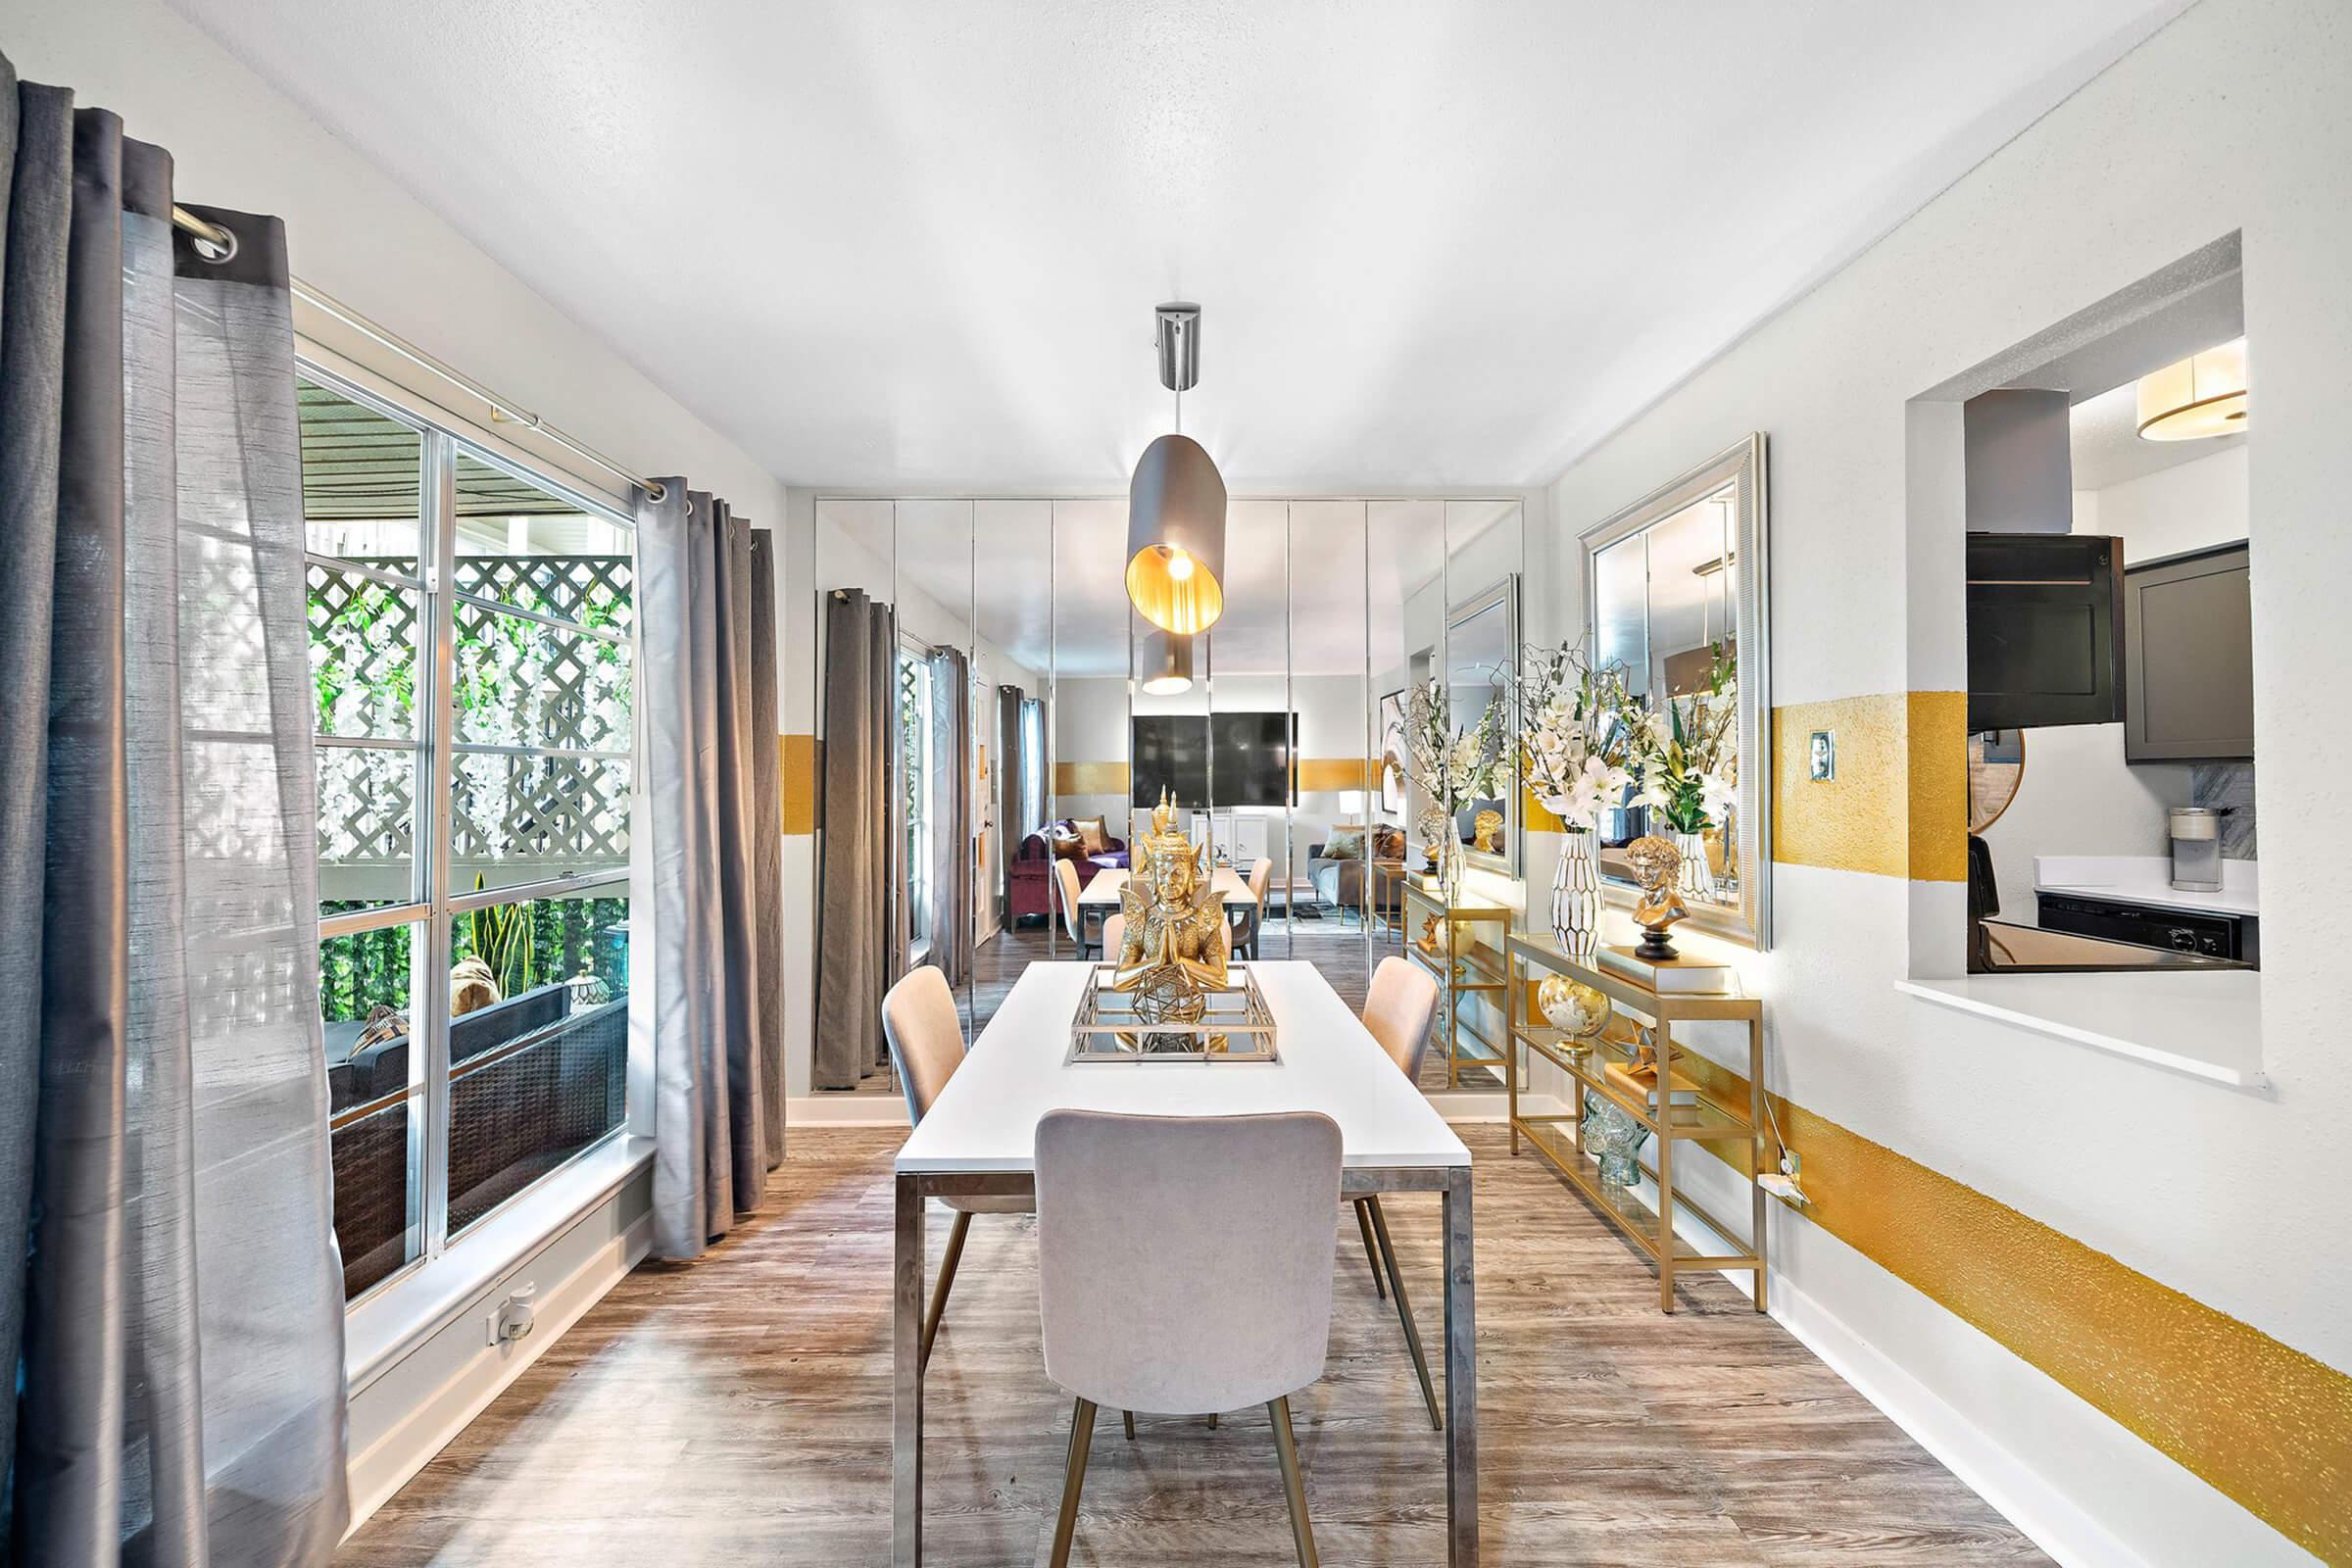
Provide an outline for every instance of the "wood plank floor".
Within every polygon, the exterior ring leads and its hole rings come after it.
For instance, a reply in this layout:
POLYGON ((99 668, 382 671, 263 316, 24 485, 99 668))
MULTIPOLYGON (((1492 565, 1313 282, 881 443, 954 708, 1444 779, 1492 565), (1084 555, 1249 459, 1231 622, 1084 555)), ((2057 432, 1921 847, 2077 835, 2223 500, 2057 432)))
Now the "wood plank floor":
MULTIPOLYGON (((800 1130, 758 1216, 697 1264, 644 1266, 621 1284, 343 1548, 343 1564, 656 1565, 736 1562, 843 1568, 887 1560, 889 1539, 891 1131, 800 1130)), ((1489 1564, 1978 1564, 2044 1561, 2016 1531, 1720 1278, 1689 1285, 1674 1318, 1657 1313, 1652 1272, 1532 1154, 1510 1158, 1499 1126, 1464 1125, 1477 1164, 1482 1526, 1489 1564)), ((1038 1348, 1032 1220, 976 1219, 930 1374, 927 1542, 933 1563, 1030 1565, 1046 1561, 1070 1403, 1044 1376, 1038 1348)), ((1317 1542, 1328 1564, 1443 1563, 1444 1446, 1424 1414, 1393 1308, 1375 1298, 1351 1218, 1343 1220, 1328 1375, 1293 1402, 1317 1542)), ((1244 1412, 1220 1424, 1145 1416, 1131 1445, 1111 1417, 1099 1423, 1073 1561, 1098 1565, 1278 1565, 1293 1561, 1279 1475, 1263 1412, 1244 1412)), ((1441 1316, 1436 1202, 1395 1195, 1390 1218, 1426 1334, 1441 1316)), ((935 1260, 949 1226, 930 1226, 935 1260)))

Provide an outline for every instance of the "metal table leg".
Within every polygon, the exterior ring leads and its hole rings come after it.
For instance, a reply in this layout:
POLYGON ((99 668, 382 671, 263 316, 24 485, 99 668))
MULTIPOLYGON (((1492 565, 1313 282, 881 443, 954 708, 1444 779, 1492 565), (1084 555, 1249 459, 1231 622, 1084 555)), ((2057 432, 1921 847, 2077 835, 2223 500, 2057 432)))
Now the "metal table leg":
POLYGON ((1448 1562, 1455 1568, 1474 1568, 1479 1560, 1474 1250, 1470 1168, 1451 1169, 1443 1200, 1445 1292, 1445 1357, 1446 1377, 1446 1471, 1448 1562))
POLYGON ((920 1345, 924 1264, 923 1219, 925 1202, 918 1177, 903 1174, 897 1176, 892 1322, 894 1372, 893 1451, 893 1561, 897 1568, 917 1568, 921 1560, 923 1398, 924 1376, 920 1345))

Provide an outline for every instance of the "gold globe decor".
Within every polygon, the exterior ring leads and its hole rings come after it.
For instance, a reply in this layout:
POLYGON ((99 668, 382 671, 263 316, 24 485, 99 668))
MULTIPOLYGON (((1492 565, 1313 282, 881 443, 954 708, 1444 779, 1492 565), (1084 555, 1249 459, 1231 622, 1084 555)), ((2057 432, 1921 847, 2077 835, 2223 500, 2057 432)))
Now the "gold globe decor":
POLYGON ((1615 1013, 1612 1001, 1597 989, 1555 973, 1544 978, 1538 987, 1537 1006, 1548 1023, 1568 1037, 1569 1049, 1580 1054, 1589 1050, 1615 1013))

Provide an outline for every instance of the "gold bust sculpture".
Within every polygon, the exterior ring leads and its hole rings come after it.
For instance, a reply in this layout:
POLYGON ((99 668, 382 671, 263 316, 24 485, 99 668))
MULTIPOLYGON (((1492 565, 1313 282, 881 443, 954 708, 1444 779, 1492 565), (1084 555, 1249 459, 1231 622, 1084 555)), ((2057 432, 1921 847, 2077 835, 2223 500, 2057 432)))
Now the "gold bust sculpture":
POLYGON ((1206 1010, 1203 992, 1227 986, 1227 949, 1220 927, 1225 920, 1222 899, 1214 887, 1210 846, 1196 847, 1171 827, 1172 802, 1165 792, 1152 813, 1151 830, 1136 837, 1133 871, 1120 892, 1125 933, 1114 962, 1113 987, 1136 995, 1135 1012, 1145 1022, 1198 1023, 1206 1010))
POLYGON ((1473 847, 1482 853, 1502 854, 1504 849, 1503 840, 1505 821, 1503 813, 1493 808, 1481 808, 1473 819, 1473 847))
POLYGON ((1642 895, 1634 911, 1635 921, 1642 927, 1644 937, 1635 951, 1637 956, 1649 961, 1669 960, 1679 956, 1669 937, 1670 928, 1689 914, 1676 892, 1682 868, 1682 851, 1672 840, 1653 834, 1638 838, 1626 847, 1626 856, 1642 895))

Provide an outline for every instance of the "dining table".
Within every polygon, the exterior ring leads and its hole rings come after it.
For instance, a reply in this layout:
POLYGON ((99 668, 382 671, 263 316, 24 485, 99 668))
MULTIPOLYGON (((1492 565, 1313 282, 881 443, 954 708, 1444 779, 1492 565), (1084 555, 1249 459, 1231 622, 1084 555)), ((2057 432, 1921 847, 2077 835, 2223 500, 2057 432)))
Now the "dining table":
POLYGON ((924 1382, 920 1336, 925 1298, 925 1211, 929 1199, 958 1196, 1033 1196, 1036 1125, 1047 1112, 1062 1108, 1191 1116, 1320 1111, 1339 1125, 1343 1144, 1342 1200, 1368 1194, 1429 1192, 1441 1198, 1444 1276, 1445 1475, 1447 1561, 1458 1568, 1478 1562, 1477 1420, 1471 1160, 1468 1150, 1315 967, 1305 961, 1259 961, 1246 965, 1274 1018, 1276 1060, 1222 1060, 1209 1056, 1072 1060, 1072 1026, 1087 986, 1100 984, 1098 964, 1045 960, 1028 965, 896 1156, 893 1293, 893 1562, 910 1568, 922 1561, 924 1382))

